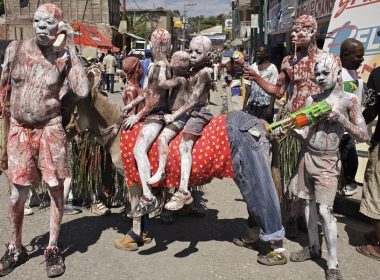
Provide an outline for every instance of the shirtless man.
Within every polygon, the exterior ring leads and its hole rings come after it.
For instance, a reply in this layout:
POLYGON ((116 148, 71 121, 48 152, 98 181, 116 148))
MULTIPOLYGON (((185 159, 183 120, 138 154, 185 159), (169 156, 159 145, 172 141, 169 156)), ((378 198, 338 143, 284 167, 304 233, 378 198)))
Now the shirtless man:
POLYGON ((315 125, 298 130, 292 130, 304 140, 304 151, 301 156, 297 172, 304 175, 298 177, 298 189, 294 194, 304 200, 309 239, 309 245, 301 250, 290 255, 290 261, 301 262, 311 259, 317 259, 321 257, 321 248, 318 233, 318 211, 320 215, 328 252, 326 279, 342 279, 337 260, 337 230, 336 221, 332 213, 333 206, 337 188, 341 165, 339 154, 339 145, 345 131, 360 141, 366 141, 368 137, 365 121, 361 113, 361 106, 357 96, 344 94, 341 75, 341 61, 335 56, 328 53, 319 57, 315 66, 315 72, 316 82, 324 92, 307 98, 306 105, 310 105, 325 100, 332 106, 333 110, 321 118, 315 125))
POLYGON ((151 168, 147 154, 151 146, 165 125, 164 115, 169 113, 167 101, 168 97, 168 90, 164 88, 160 87, 159 75, 162 63, 166 65, 167 71, 165 79, 170 78, 168 56, 171 50, 171 36, 169 32, 162 28, 158 28, 152 33, 151 40, 151 49, 155 62, 150 71, 148 78, 148 85, 144 92, 144 97, 138 97, 124 108, 124 115, 138 104, 145 100, 145 105, 140 112, 135 115, 129 116, 124 122, 124 128, 129 129, 141 119, 145 118, 144 124, 141 128, 135 144, 134 153, 141 181, 143 192, 140 202, 128 215, 133 218, 138 218, 153 211, 158 208, 159 204, 158 200, 152 193, 147 181, 151 176, 151 168))
POLYGON ((5 86, 10 76, 12 91, 10 97, 10 129, 8 139, 8 162, 9 168, 8 177, 10 184, 10 195, 8 211, 10 230, 10 242, 6 247, 6 251, 0 262, 0 277, 8 274, 16 267, 28 261, 28 255, 26 250, 22 245, 22 229, 24 214, 23 209, 30 185, 38 185, 41 178, 49 185, 48 190, 51 199, 50 216, 50 234, 49 243, 45 250, 47 277, 55 277, 64 273, 65 267, 60 250, 57 246, 64 206, 63 191, 63 181, 69 174, 66 152, 66 137, 62 124, 60 98, 65 93, 63 85, 66 78, 75 93, 80 97, 86 97, 89 92, 89 84, 84 70, 76 54, 72 29, 66 24, 62 22, 62 11, 56 6, 52 4, 44 4, 39 7, 34 15, 33 27, 35 32, 35 38, 20 42, 13 42, 7 49, 1 81, 1 87, 5 86), (65 33, 67 50, 55 51, 52 46, 58 33, 65 33), (17 48, 17 60, 11 72, 11 64, 17 48))
POLYGON ((292 42, 296 51, 295 55, 286 56, 282 62, 281 69, 276 85, 273 85, 265 80, 255 71, 247 66, 243 69, 245 78, 254 81, 265 90, 265 92, 274 97, 281 98, 287 90, 289 100, 287 104, 287 108, 290 112, 294 112, 305 107, 306 100, 310 95, 320 93, 320 88, 313 82, 314 72, 314 65, 318 56, 325 52, 317 48, 315 36, 317 32, 317 23, 314 17, 307 15, 303 15, 295 19, 291 34, 292 42))
MULTIPOLYGON (((265 80, 255 71, 248 67, 244 67, 244 77, 255 82, 267 93, 271 96, 280 99, 287 93, 287 97, 286 109, 290 112, 295 112, 305 107, 306 99, 311 95, 320 93, 321 89, 314 81, 314 67, 317 57, 325 52, 319 49, 316 43, 317 23, 314 17, 309 15, 302 15, 294 20, 291 34, 291 38, 295 51, 293 55, 286 56, 283 60, 276 85, 271 84, 265 80)), ((288 198, 288 190, 297 187, 291 183, 285 182, 283 189, 283 194, 282 209, 285 209, 285 214, 284 223, 291 226, 287 233, 290 236, 296 226, 297 210, 302 207, 298 202, 288 198)), ((289 138, 282 141, 281 146, 286 150, 290 150, 291 154, 298 158, 300 152, 291 147, 292 139, 289 138)), ((280 161, 280 165, 289 164, 280 161)), ((286 174, 290 177, 294 174, 286 174)), ((274 160, 278 159, 275 155, 274 160)))
MULTIPOLYGON (((181 51, 177 51, 172 55, 171 62, 171 68, 173 72, 173 78, 169 80, 165 80, 166 72, 166 65, 163 64, 160 70, 160 81, 159 86, 171 90, 169 97, 168 104, 169 110, 173 113, 184 105, 189 99, 188 91, 187 87, 188 83, 187 79, 189 75, 190 63, 190 56, 187 52, 181 51)), ((165 171, 169 150, 169 143, 184 127, 189 118, 187 114, 177 115, 175 120, 165 126, 158 139, 159 161, 159 166, 157 172, 148 180, 148 184, 152 185, 157 183, 166 177, 165 171)))
POLYGON ((195 143, 200 136, 204 127, 208 124, 212 117, 211 110, 207 107, 209 94, 212 87, 212 82, 211 75, 212 69, 206 67, 209 60, 209 54, 211 50, 211 42, 209 38, 199 35, 192 39, 190 43, 190 64, 192 67, 190 73, 189 87, 190 97, 188 102, 172 114, 165 115, 165 123, 171 123, 185 114, 189 115, 189 119, 184 127, 183 137, 180 145, 181 167, 181 179, 179 189, 172 197, 170 201, 166 203, 165 208, 172 211, 181 209, 185 205, 190 204, 193 200, 191 194, 188 189, 188 185, 190 177, 192 164, 192 150, 195 143))

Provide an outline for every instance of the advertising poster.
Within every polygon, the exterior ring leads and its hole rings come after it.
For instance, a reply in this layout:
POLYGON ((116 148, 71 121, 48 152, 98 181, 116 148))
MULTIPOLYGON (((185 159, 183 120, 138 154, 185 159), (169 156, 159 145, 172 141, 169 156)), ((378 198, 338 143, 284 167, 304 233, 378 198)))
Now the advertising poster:
POLYGON ((365 50, 364 62, 358 72, 364 81, 367 81, 369 75, 372 70, 380 65, 380 23, 379 18, 380 4, 380 0, 367 1, 365 0, 336 0, 330 22, 327 37, 325 41, 324 48, 325 51, 339 55, 341 43, 348 38, 355 38, 363 43, 365 50))

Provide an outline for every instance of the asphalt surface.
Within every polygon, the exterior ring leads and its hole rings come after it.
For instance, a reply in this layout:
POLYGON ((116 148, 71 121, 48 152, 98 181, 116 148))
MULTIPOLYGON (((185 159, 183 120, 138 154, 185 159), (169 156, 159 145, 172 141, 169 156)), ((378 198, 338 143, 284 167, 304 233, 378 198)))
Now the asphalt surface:
MULTIPOLYGON (((247 215, 246 208, 238 189, 231 179, 215 180, 203 188, 203 203, 207 209, 205 217, 199 218, 184 216, 176 216, 174 225, 164 225, 157 219, 152 220, 152 233, 154 240, 151 244, 140 247, 138 251, 132 252, 121 251, 113 248, 113 242, 127 233, 131 225, 120 212, 123 208, 113 208, 110 217, 96 217, 87 210, 75 216, 64 216, 61 230, 60 245, 64 252, 67 269, 65 274, 59 279, 95 279, 163 279, 167 280, 192 279, 324 279, 325 259, 327 254, 324 244, 323 259, 317 262, 309 261, 302 263, 289 263, 281 266, 269 267, 257 264, 257 250, 236 247, 232 242, 234 237, 238 237, 244 228, 247 215)), ((370 225, 359 220, 336 214, 338 225, 338 256, 344 279, 379 279, 380 271, 379 262, 356 253, 355 246, 364 244, 363 234, 371 229, 370 225)), ((49 213, 48 208, 40 209, 34 207, 35 215, 25 217, 23 232, 23 243, 29 251, 31 259, 3 279, 46 279, 43 247, 48 243, 49 213)), ((0 178, 0 244, 8 243, 7 223, 7 201, 8 187, 3 174, 0 178)), ((212 113, 217 114, 233 105, 231 99, 219 85, 219 90, 212 93, 211 102, 217 105, 211 105, 212 113)), ((307 245, 307 234, 300 231, 296 240, 285 240, 286 254, 307 245)), ((110 99, 116 103, 121 101, 120 92, 110 95, 110 99)))

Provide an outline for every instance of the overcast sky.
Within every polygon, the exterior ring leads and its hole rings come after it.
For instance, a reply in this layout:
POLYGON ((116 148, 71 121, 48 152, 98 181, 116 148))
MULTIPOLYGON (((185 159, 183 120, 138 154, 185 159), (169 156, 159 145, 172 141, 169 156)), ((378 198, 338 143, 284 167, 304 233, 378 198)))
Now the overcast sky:
POLYGON ((186 7, 186 15, 191 17, 200 15, 209 16, 215 16, 221 14, 228 14, 231 10, 231 0, 169 0, 126 0, 127 8, 137 9, 136 2, 139 7, 143 9, 162 7, 173 10, 179 10, 183 14, 184 4, 192 3, 196 3, 196 6, 186 7))

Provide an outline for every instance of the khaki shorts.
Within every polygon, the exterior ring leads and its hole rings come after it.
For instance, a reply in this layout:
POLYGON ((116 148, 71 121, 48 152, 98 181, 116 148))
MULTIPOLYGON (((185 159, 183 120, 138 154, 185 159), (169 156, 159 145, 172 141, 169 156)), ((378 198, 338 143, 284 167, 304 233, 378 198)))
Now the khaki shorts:
POLYGON ((339 158, 338 151, 316 151, 310 147, 306 147, 303 156, 299 162, 298 173, 298 192, 296 195, 300 198, 308 200, 314 200, 318 203, 333 206, 336 194, 341 167, 341 163, 339 158))
POLYGON ((32 185, 36 186, 40 182, 41 178, 50 186, 58 186, 59 180, 69 177, 69 171, 67 157, 66 135, 62 125, 62 117, 56 117, 42 127, 36 128, 28 128, 18 123, 15 119, 11 118, 7 149, 8 153, 8 163, 9 167, 8 176, 10 182, 23 186, 32 185))
POLYGON ((369 158, 367 164, 364 178, 362 199, 360 207, 360 212, 366 216, 376 220, 380 220, 380 172, 379 149, 379 144, 374 145, 369 148, 369 158))
POLYGON ((210 121, 212 117, 212 114, 209 108, 205 106, 206 107, 197 108, 192 111, 189 115, 189 119, 186 124, 183 130, 184 132, 185 133, 197 136, 201 136, 203 129, 210 121))
POLYGON ((173 122, 171 124, 175 126, 178 130, 179 131, 183 130, 183 128, 184 128, 186 124, 189 119, 189 116, 186 114, 185 114, 180 117, 180 118, 173 122))

